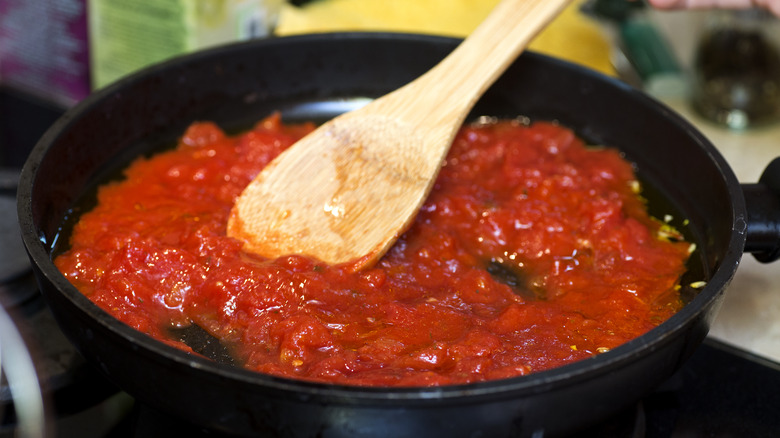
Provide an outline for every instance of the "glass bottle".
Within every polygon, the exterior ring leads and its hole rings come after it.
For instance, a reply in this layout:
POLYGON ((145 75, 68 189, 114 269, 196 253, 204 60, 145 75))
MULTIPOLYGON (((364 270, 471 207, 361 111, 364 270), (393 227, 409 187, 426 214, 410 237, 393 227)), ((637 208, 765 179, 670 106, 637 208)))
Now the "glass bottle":
POLYGON ((741 129, 757 125, 780 121, 780 51, 777 46, 780 41, 780 20, 765 11, 759 9, 711 11, 712 16, 699 42, 694 59, 692 102, 696 111, 706 118, 733 129, 741 129))

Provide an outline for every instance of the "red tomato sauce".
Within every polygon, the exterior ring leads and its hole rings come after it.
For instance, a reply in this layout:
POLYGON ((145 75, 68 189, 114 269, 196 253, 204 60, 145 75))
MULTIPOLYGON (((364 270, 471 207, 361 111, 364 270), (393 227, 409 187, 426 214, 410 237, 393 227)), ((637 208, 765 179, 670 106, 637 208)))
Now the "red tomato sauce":
POLYGON ((274 157, 314 127, 310 125, 283 125, 275 114, 241 135, 228 136, 213 123, 195 123, 185 132, 177 148, 135 161, 125 172, 126 179, 100 187, 96 208, 82 215, 72 234, 69 250, 56 258, 56 265, 78 289, 105 310, 132 327, 188 352, 191 348, 170 336, 169 329, 196 323, 221 340, 245 368, 291 378, 359 385, 397 386, 457 384, 523 375, 587 358, 620 345, 654 328, 682 307, 677 282, 684 271, 690 245, 678 239, 661 239, 663 224, 649 217, 631 166, 615 149, 588 147, 569 130, 555 124, 502 121, 464 126, 458 135, 433 191, 412 226, 374 268, 356 273, 349 265, 329 266, 295 254, 270 261, 242 252, 242 242, 226 237, 226 224, 233 202, 247 184, 274 157))

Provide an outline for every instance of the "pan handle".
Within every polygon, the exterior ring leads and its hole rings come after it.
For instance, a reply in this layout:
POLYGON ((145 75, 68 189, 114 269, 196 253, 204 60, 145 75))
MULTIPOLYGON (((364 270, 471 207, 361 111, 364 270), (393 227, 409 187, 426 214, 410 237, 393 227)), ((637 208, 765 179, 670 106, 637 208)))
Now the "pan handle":
POLYGON ((765 263, 771 262, 780 258, 780 157, 777 157, 766 167, 760 178, 758 183, 741 185, 745 197, 748 221, 745 251, 751 253, 759 261, 765 263))

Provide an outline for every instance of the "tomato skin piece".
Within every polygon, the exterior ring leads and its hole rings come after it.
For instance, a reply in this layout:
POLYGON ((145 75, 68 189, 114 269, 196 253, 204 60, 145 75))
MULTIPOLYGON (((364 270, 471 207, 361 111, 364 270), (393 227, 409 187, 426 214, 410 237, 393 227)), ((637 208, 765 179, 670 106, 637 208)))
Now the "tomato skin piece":
POLYGON ((73 231, 70 248, 54 261, 62 272, 81 292, 126 324, 189 353, 190 347, 170 337, 170 328, 198 324, 230 347, 239 363, 252 370, 285 377, 355 385, 414 386, 458 384, 523 375, 591 357, 649 331, 682 307, 676 285, 685 269, 689 243, 658 238, 661 224, 648 216, 643 200, 637 195, 634 169, 615 149, 587 147, 572 131, 553 123, 522 124, 511 120, 462 127, 432 192, 413 224, 375 267, 358 273, 349 265, 329 266, 298 254, 267 260, 242 252, 241 243, 224 235, 231 204, 255 175, 278 154, 314 128, 312 124, 284 125, 276 113, 240 135, 227 135, 213 122, 195 122, 183 135, 177 148, 134 161, 125 171, 125 179, 100 187, 97 207, 83 215, 73 231), (511 279, 501 279, 487 270, 490 263, 499 264, 511 279))

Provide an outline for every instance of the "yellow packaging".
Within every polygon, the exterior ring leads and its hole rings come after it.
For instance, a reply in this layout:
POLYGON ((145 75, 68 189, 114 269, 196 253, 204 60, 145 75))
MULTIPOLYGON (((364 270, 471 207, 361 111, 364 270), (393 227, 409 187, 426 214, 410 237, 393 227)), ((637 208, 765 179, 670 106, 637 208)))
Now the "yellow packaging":
MULTIPOLYGON (((422 33, 461 37, 467 36, 488 14, 499 1, 497 0, 318 0, 299 8, 287 3, 283 6, 276 32, 279 36, 304 33, 342 31, 389 31, 422 33)), ((577 0, 568 7, 531 42, 530 49, 584 65, 610 75, 616 75, 611 58, 610 41, 602 31, 600 25, 579 10, 584 0, 577 0)))

